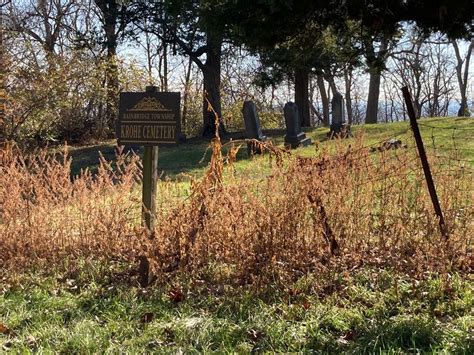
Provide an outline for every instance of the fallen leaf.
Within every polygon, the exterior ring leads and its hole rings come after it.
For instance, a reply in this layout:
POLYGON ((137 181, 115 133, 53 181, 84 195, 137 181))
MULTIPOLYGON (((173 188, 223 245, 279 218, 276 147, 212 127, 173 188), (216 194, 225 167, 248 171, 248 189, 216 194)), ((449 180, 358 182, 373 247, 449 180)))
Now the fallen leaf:
POLYGON ((291 297, 295 297, 299 295, 300 293, 300 292, 298 289, 294 289, 292 288, 288 290, 288 295, 291 297))
POLYGON ((154 318, 154 314, 150 312, 146 312, 148 313, 144 313, 141 317, 141 322, 144 323, 148 323, 152 322, 154 318))
POLYGON ((95 314, 94 318, 96 322, 100 325, 104 325, 106 322, 102 319, 101 319, 96 315, 95 314))
POLYGON ((177 288, 174 288, 169 291, 168 295, 171 301, 176 303, 180 302, 184 300, 184 295, 181 289, 177 288))
POLYGON ((0 334, 8 335, 11 334, 11 330, 5 325, 6 324, 0 323, 0 334))
POLYGON ((337 343, 341 345, 346 345, 350 342, 343 337, 339 337, 337 340, 337 343))

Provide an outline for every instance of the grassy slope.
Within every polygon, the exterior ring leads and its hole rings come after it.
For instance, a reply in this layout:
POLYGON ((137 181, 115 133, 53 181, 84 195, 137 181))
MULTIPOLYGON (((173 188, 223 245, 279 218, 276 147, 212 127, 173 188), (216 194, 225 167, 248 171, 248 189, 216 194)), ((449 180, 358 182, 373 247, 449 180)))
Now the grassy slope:
MULTIPOLYGON (((420 120, 420 129, 427 149, 432 151, 435 147, 437 152, 445 152, 457 148, 470 149, 458 151, 466 159, 474 160, 474 118, 433 118, 420 120), (437 128, 430 128, 425 125, 433 126, 437 128)), ((165 174, 172 177, 182 173, 201 176, 206 167, 210 157, 210 151, 208 151, 208 142, 194 139, 188 143, 175 147, 166 147, 160 148, 159 159, 159 169, 165 174)), ((355 135, 363 133, 367 145, 375 145, 379 142, 395 137, 410 146, 414 147, 410 126, 408 122, 397 122, 397 123, 355 126, 353 130, 355 135)), ((110 141, 105 144, 85 147, 73 147, 70 152, 73 159, 72 174, 78 174, 82 168, 96 169, 100 150, 107 159, 113 159, 115 141, 110 141)), ((246 150, 244 146, 239 153, 236 168, 242 170, 248 167, 261 169, 261 162, 257 159, 251 160, 247 158, 246 150)), ((332 142, 327 140, 328 128, 317 128, 307 132, 308 136, 312 138, 313 142, 321 142, 320 147, 331 146, 332 142)), ((314 145, 296 150, 298 154, 304 156, 313 155, 315 150, 314 145)), ((272 136, 271 139, 279 146, 283 147, 283 136, 272 136)), ((350 145, 350 139, 346 141, 350 145)))
MULTIPOLYGON (((288 285, 288 291, 253 297, 245 290, 231 290, 209 289, 204 285, 188 288, 182 301, 176 302, 169 296, 170 286, 156 287, 143 292, 128 276, 123 280, 121 270, 111 270, 111 265, 90 265, 78 271, 63 275, 46 276, 38 273, 20 276, 16 282, 0 281, 0 351, 24 352, 33 351, 75 353, 110 352, 125 351, 135 353, 150 352, 255 351, 282 351, 315 350, 319 352, 430 352, 442 350, 455 353, 473 353, 474 303, 472 280, 466 276, 452 275, 446 279, 433 275, 420 282, 411 280, 402 275, 396 275, 387 270, 365 269, 350 275, 337 275, 335 284, 325 292, 315 292, 304 279, 295 285, 288 285)), ((164 148, 160 150, 160 167, 171 176, 183 172, 200 176, 205 169, 206 161, 199 163, 206 149, 206 143, 197 141, 177 148, 164 148)), ((454 131, 459 147, 473 149, 474 140, 464 139, 472 136, 474 132, 460 129, 474 128, 474 119, 429 119, 421 123, 448 128, 434 131, 436 145, 440 151, 451 148, 454 141, 451 137, 454 131)), ((354 131, 365 130, 368 145, 399 135, 404 143, 413 144, 407 122, 393 124, 356 127, 354 131)), ((76 172, 81 167, 92 166, 96 161, 97 147, 73 148, 76 172)), ((236 166, 238 170, 253 170, 258 175, 262 170, 262 158, 247 159, 243 150, 236 166)), ((313 139, 324 141, 326 129, 317 129, 308 133, 313 139)), ((432 128, 421 127, 429 148, 432 132, 432 128)), ((313 155, 314 146, 297 150, 299 155, 313 155)), ((112 144, 100 146, 106 155, 113 156, 112 144)), ((464 159, 473 159, 473 150, 463 150, 464 159)), ((275 137, 276 143, 282 143, 282 137, 275 137)), ((334 143, 322 142, 329 146, 334 143)))

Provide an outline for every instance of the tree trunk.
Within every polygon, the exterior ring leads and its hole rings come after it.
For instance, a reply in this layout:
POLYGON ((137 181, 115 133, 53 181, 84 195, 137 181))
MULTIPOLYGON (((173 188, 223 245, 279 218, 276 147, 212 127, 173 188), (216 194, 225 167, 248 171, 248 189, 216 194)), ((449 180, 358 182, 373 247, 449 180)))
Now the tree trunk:
POLYGON ((371 68, 369 72, 370 76, 368 98, 367 103, 366 116, 365 123, 377 123, 377 119, 379 99, 380 88, 381 74, 381 70, 378 68, 371 68))
POLYGON ((161 90, 164 91, 168 91, 168 44, 165 42, 163 42, 162 50, 162 54, 160 55, 159 72, 161 90))
POLYGON ((117 44, 118 40, 117 27, 119 16, 119 3, 114 0, 95 0, 95 3, 100 10, 102 19, 102 27, 105 34, 106 42, 105 41, 106 55, 106 71, 105 75, 106 79, 106 94, 105 113, 102 122, 98 122, 99 130, 108 127, 113 129, 116 117, 118 102, 119 86, 117 61, 116 56, 117 44))
POLYGON ((107 57, 106 82, 107 82, 107 98, 104 124, 113 130, 114 127, 118 103, 119 86, 118 71, 116 56, 117 43, 116 24, 116 18, 109 16, 111 17, 106 17, 109 21, 105 26, 107 57))
POLYGON ((369 88, 366 113, 365 123, 377 123, 378 108, 379 104, 381 75, 383 68, 382 62, 383 64, 387 57, 387 49, 389 38, 384 36, 381 41, 378 52, 375 52, 374 44, 373 42, 368 45, 367 63, 369 67, 369 73, 370 77, 369 82, 369 88))
POLYGON ((309 82, 309 73, 307 69, 295 69, 295 102, 298 108, 300 118, 301 126, 304 127, 310 127, 311 125, 309 105, 309 90, 308 86, 309 82))
POLYGON ((107 54, 107 70, 106 74, 107 80, 107 97, 105 117, 105 123, 109 128, 113 128, 114 126, 118 101, 119 86, 118 73, 118 69, 116 59, 116 48, 109 48, 107 54))
POLYGON ((184 87, 183 101, 182 118, 182 128, 184 131, 187 120, 188 108, 188 100, 190 88, 190 84, 192 65, 192 60, 190 57, 188 64, 186 72, 184 87))
POLYGON ((461 92, 461 100, 460 107, 458 111, 458 117, 469 117, 470 115, 470 113, 468 109, 467 99, 465 86, 461 92))
POLYGON ((438 70, 433 81, 433 89, 432 100, 430 100, 429 115, 431 117, 435 117, 439 115, 440 107, 439 101, 440 95, 440 88, 439 81, 440 71, 438 68, 438 70))
POLYGON ((328 79, 329 86, 333 94, 333 97, 340 93, 336 85, 333 77, 331 75, 328 79))
MULTIPOLYGON (((145 34, 145 44, 147 63, 148 84, 149 85, 154 85, 153 74, 153 60, 154 56, 152 53, 152 45, 150 36, 149 32, 145 31, 144 36, 145 34)), ((146 23, 145 21, 145 25, 146 27, 146 23)))
POLYGON ((458 111, 458 116, 461 117, 466 116, 470 116, 467 100, 467 87, 470 61, 472 53, 474 49, 474 39, 472 39, 467 51, 466 58, 463 60, 461 57, 458 44, 455 40, 451 41, 455 50, 456 60, 457 58, 456 72, 460 91, 461 99, 460 107, 458 111), (464 73, 462 72, 463 66, 464 62, 464 73))
POLYGON ((345 84, 345 94, 346 108, 348 120, 348 124, 351 125, 353 120, 352 103, 351 91, 352 81, 352 70, 347 68, 344 72, 345 84))
POLYGON ((208 34, 207 45, 208 49, 206 53, 207 55, 206 61, 202 67, 204 88, 203 99, 203 136, 210 137, 215 136, 216 132, 216 114, 219 122, 219 133, 220 135, 225 133, 225 128, 222 120, 221 107, 221 95, 220 91, 221 77, 221 69, 222 39, 213 38, 213 36, 208 34))
POLYGON ((326 89, 323 76, 322 74, 318 74, 317 77, 317 84, 320 92, 322 104, 323 112, 323 125, 325 126, 329 126, 329 100, 326 91, 326 89))

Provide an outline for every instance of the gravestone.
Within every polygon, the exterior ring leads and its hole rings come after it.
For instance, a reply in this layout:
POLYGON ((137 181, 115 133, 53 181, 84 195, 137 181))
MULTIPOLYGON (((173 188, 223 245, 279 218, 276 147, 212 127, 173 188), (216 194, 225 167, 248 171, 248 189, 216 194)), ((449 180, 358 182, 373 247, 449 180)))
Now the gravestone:
MULTIPOLYGON (((245 101, 242 110, 247 139, 255 139, 262 142, 267 141, 267 137, 263 135, 257 110, 255 103, 251 101, 245 101)), ((259 146, 253 143, 248 143, 248 154, 261 154, 262 152, 259 146)))
POLYGON ((350 136, 350 126, 345 122, 344 101, 342 96, 340 93, 336 93, 333 98, 331 102, 332 108, 332 118, 329 135, 331 138, 336 137, 346 137, 350 136))
POLYGON ((285 144, 286 146, 290 146, 291 148, 295 148, 299 146, 306 146, 312 144, 311 139, 306 137, 305 133, 301 129, 301 124, 299 116, 298 108, 296 104, 292 102, 287 102, 284 107, 284 114, 286 127, 285 144))

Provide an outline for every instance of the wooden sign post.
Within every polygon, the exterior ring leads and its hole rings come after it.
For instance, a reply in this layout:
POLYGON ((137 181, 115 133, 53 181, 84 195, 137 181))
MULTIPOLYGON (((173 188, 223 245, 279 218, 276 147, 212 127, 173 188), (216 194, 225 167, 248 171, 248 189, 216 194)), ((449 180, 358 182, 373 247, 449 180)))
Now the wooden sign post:
POLYGON ((158 173, 158 156, 159 150, 158 146, 145 146, 144 151, 142 181, 142 202, 143 206, 142 211, 142 219, 145 227, 150 231, 154 231, 154 216, 156 212, 156 192, 158 173))
POLYGON ((178 144, 180 132, 180 93, 168 92, 158 92, 156 87, 148 86, 145 92, 120 93, 119 114, 116 129, 116 134, 119 145, 126 144, 137 144, 144 145, 143 170, 142 193, 142 223, 149 231, 153 233, 156 208, 156 191, 158 171, 158 146, 178 144))

